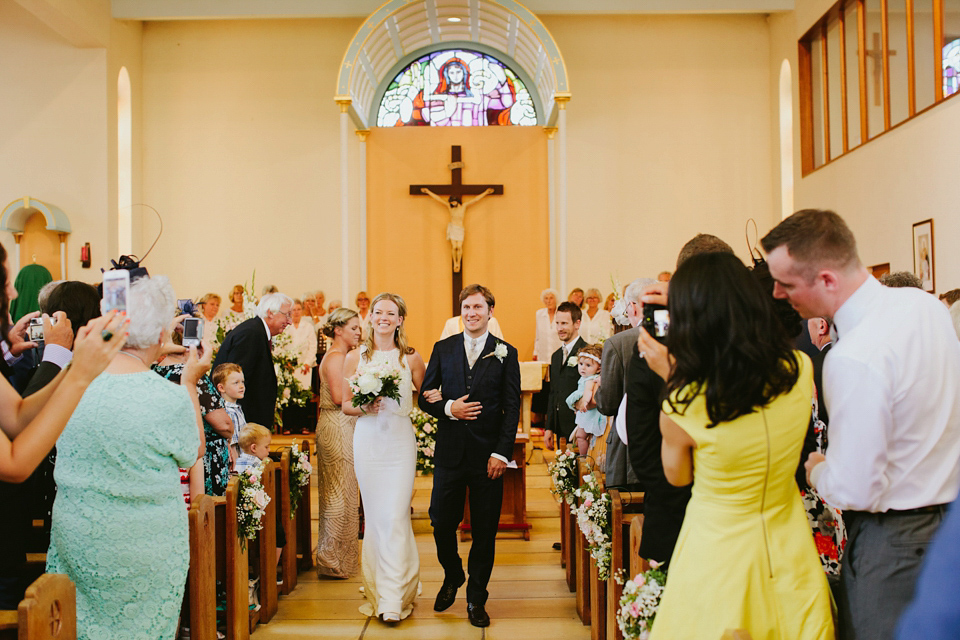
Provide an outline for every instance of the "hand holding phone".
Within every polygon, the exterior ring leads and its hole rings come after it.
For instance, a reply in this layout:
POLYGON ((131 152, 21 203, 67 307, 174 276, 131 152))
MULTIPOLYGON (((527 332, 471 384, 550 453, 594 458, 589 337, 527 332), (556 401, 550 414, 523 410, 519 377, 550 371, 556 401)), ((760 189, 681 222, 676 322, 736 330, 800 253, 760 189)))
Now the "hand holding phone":
POLYGON ((187 348, 194 346, 199 346, 203 337, 203 324, 200 318, 188 317, 183 320, 183 334, 182 345, 187 348))
POLYGON ((103 296, 101 304, 101 309, 104 314, 114 310, 118 312, 126 312, 129 293, 130 279, 130 272, 124 269, 118 269, 104 272, 103 277, 103 296))

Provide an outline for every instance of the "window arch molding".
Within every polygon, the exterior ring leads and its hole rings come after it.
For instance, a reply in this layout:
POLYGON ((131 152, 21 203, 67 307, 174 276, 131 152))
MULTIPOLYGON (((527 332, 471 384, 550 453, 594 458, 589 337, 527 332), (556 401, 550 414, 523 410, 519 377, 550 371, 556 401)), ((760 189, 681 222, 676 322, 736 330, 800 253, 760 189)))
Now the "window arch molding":
POLYGON ((381 103, 388 88, 395 78, 413 62, 423 57, 436 52, 460 49, 484 54, 492 57, 515 73, 527 88, 535 107, 537 115, 537 124, 542 126, 546 124, 544 117, 544 107, 541 99, 530 76, 518 62, 509 56, 493 47, 470 41, 450 41, 427 46, 407 54, 402 58, 389 70, 376 88, 367 118, 371 126, 375 126, 381 103))

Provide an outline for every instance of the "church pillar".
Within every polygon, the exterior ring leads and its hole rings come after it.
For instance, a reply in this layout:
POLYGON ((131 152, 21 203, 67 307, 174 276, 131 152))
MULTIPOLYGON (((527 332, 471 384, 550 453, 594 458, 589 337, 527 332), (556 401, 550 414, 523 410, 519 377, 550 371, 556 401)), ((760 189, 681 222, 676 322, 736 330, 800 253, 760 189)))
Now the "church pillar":
POLYGON ((348 111, 353 99, 349 97, 338 96, 334 99, 340 109, 340 197, 341 219, 341 293, 340 298, 345 302, 350 300, 349 274, 350 270, 349 227, 349 187, 348 142, 349 116, 348 111))
POLYGON ((358 211, 359 219, 357 230, 359 249, 357 253, 359 280, 358 286, 360 290, 367 290, 367 240, 366 236, 367 226, 366 164, 366 140, 370 133, 370 129, 362 129, 355 132, 360 141, 359 166, 358 178, 359 186, 359 204, 358 211))
POLYGON ((557 127, 545 127, 544 131, 547 136, 548 189, 549 251, 549 287, 558 289, 557 246, 556 196, 556 163, 555 136, 557 131, 557 127))
POLYGON ((569 93, 556 93, 553 98, 558 107, 556 158, 556 185, 557 203, 556 207, 557 227, 557 282, 561 298, 566 300, 567 286, 567 231, 568 227, 567 216, 567 182, 566 143, 567 139, 566 106, 571 97, 569 93))

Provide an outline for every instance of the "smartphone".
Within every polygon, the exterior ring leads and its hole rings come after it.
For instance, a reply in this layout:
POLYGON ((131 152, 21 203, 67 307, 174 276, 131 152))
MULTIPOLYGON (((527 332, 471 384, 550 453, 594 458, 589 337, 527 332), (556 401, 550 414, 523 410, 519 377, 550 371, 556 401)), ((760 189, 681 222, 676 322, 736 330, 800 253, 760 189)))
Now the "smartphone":
POLYGON ((192 317, 183 319, 183 336, 182 345, 188 348, 192 346, 199 346, 203 337, 203 323, 201 319, 192 317))
POLYGON ((654 338, 661 342, 667 337, 670 321, 669 310, 665 307, 661 305, 649 304, 643 304, 643 317, 640 325, 654 338))
POLYGON ((30 320, 27 330, 27 334, 28 340, 32 342, 43 343, 44 341, 43 321, 41 317, 37 317, 30 320))
POLYGON ((129 292, 130 280, 130 271, 123 269, 118 269, 104 272, 103 279, 103 295, 101 307, 104 314, 114 310, 126 312, 129 292))

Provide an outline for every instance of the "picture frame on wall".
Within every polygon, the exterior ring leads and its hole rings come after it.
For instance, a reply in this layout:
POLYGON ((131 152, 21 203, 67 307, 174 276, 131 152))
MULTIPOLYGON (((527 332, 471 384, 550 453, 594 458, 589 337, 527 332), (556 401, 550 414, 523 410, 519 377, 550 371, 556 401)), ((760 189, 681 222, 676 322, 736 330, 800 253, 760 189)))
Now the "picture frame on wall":
POLYGON ((921 279, 924 291, 935 293, 934 232, 932 218, 913 224, 913 243, 914 273, 921 279))

